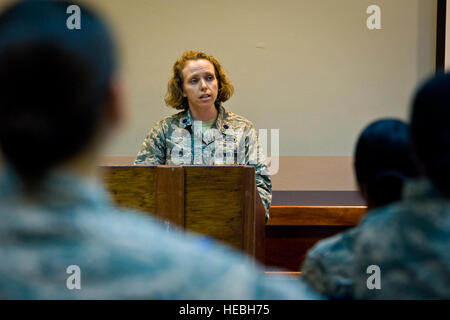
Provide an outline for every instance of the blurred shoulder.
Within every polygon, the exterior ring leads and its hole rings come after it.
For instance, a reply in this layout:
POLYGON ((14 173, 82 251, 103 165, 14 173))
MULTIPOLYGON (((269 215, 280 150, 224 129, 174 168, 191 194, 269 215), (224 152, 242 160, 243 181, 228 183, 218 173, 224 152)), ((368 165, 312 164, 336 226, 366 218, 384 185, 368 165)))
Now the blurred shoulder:
POLYGON ((360 231, 355 240, 355 254, 358 258, 358 260, 365 260, 369 261, 376 260, 380 261, 398 253, 394 249, 393 251, 391 246, 399 244, 398 239, 402 237, 402 234, 407 226, 402 224, 402 218, 401 217, 408 213, 409 207, 408 205, 401 202, 397 202, 381 208, 369 212, 360 224, 360 231))

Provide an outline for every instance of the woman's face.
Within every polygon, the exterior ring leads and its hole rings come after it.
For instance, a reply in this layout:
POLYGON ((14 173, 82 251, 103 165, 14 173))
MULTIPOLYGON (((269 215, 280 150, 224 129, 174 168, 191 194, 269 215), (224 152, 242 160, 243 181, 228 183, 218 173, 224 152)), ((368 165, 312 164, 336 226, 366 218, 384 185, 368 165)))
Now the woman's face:
POLYGON ((197 60, 189 60, 185 65, 182 71, 184 80, 183 85, 183 96, 186 97, 189 103, 189 107, 196 109, 199 111, 204 110, 208 110, 213 107, 218 94, 218 81, 216 77, 214 65, 209 61, 205 59, 199 59, 197 60))

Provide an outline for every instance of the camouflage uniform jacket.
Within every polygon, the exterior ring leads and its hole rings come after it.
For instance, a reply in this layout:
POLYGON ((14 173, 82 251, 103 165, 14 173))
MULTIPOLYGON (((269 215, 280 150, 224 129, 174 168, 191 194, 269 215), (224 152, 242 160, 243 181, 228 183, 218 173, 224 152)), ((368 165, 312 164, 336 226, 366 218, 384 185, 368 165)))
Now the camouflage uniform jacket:
POLYGON ((266 277, 262 269, 253 264, 241 254, 205 238, 174 230, 168 232, 164 225, 149 215, 115 207, 103 189, 98 183, 61 171, 51 173, 39 187, 39 191, 31 198, 25 194, 17 175, 11 170, 0 173, 0 299, 315 299, 320 297, 301 281, 275 281, 266 277), (76 277, 76 265, 78 268, 78 281, 76 277))
POLYGON ((309 252, 302 268, 302 277, 317 291, 331 298, 382 299, 450 299, 450 200, 444 196, 426 180, 412 180, 405 185, 402 201, 372 211, 366 214, 358 226, 348 231, 320 242, 309 252), (368 280, 375 271, 368 271, 368 266, 377 265, 380 269, 381 289, 368 289, 368 280))
POLYGON ((226 164, 254 165, 256 170, 256 185, 266 211, 266 219, 268 218, 272 195, 272 185, 266 163, 266 159, 254 126, 249 120, 226 110, 220 105, 218 112, 217 120, 211 129, 202 134, 202 125, 200 121, 194 121, 189 110, 186 110, 165 118, 157 123, 150 131, 146 137, 136 159, 135 164, 170 164, 187 165, 192 164, 203 165, 226 164))
POLYGON ((355 267, 353 268, 355 283, 354 297, 360 299, 450 299, 450 199, 438 191, 428 180, 415 180, 406 184, 403 195, 403 201, 377 210, 382 219, 378 219, 367 225, 355 241, 354 253, 355 267), (367 279, 372 275, 367 273, 367 268, 372 265, 379 266, 380 289, 369 289, 367 282, 373 284, 375 280, 367 279))
POLYGON ((370 212, 364 216, 359 225, 349 230, 318 242, 313 248, 308 251, 307 256, 301 268, 302 274, 302 278, 308 282, 313 288, 322 294, 330 298, 337 299, 349 299, 353 297, 354 281, 352 277, 352 267, 354 264, 354 254, 353 252, 356 239, 360 233, 364 230, 365 226, 380 218, 384 212, 370 212))

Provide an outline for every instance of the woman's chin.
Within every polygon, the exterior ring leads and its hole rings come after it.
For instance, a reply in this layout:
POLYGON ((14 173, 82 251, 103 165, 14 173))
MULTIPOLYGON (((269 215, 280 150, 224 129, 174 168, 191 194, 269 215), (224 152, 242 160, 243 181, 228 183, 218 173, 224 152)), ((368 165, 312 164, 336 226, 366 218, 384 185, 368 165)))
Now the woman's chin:
POLYGON ((215 104, 210 101, 202 101, 194 105, 194 108, 199 110, 206 111, 215 108, 215 104))

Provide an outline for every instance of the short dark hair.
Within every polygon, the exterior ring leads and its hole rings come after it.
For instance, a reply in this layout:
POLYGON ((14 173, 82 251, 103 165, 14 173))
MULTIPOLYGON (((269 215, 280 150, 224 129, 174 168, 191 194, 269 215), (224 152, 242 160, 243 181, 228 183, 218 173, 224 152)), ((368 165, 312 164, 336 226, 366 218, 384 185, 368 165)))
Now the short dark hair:
POLYGON ((65 22, 70 15, 66 13, 67 8, 75 3, 62 1, 22 1, 11 6, 0 14, 0 146, 7 161, 29 185, 41 180, 50 169, 77 154, 92 138, 98 126, 102 110, 108 96, 111 80, 116 68, 115 48, 112 36, 103 21, 91 11, 81 5, 81 29, 68 30, 65 22))
POLYGON ((402 191, 405 179, 418 176, 417 164, 414 157, 410 138, 409 125, 403 121, 396 119, 380 119, 369 124, 360 135, 357 142, 355 150, 354 165, 358 184, 366 188, 368 200, 375 207, 383 206, 401 199, 402 191))
POLYGON ((411 129, 412 139, 417 156, 424 169, 425 174, 433 183, 437 187, 448 196, 450 196, 450 74, 439 73, 424 83, 417 91, 413 101, 411 117, 411 129))

